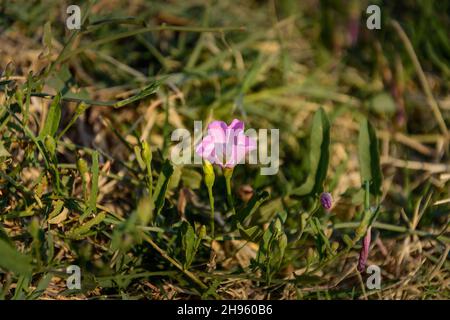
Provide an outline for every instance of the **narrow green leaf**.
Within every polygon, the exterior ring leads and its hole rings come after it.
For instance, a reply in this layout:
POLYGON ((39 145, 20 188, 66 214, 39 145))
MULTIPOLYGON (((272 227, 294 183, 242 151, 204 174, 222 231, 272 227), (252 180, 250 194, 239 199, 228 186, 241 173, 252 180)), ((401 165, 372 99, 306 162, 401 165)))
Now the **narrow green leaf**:
POLYGON ((156 215, 158 215, 162 209, 164 205, 167 188, 170 178, 173 174, 174 170, 169 160, 166 160, 163 165, 160 173, 158 179, 153 195, 153 200, 155 204, 156 211, 156 215))
POLYGON ((235 222, 238 222, 243 223, 246 218, 251 216, 261 205, 264 202, 269 198, 269 193, 266 191, 258 191, 260 192, 256 192, 250 200, 246 207, 245 207, 240 211, 239 211, 235 217, 235 222))
POLYGON ((295 195, 302 196, 323 191, 323 184, 325 180, 328 168, 329 156, 330 132, 330 124, 327 116, 324 110, 321 107, 314 115, 312 127, 310 132, 309 169, 309 174, 306 181, 299 187, 293 190, 291 194, 295 195))
POLYGON ((358 143, 361 181, 362 185, 366 181, 370 182, 370 194, 377 195, 381 194, 382 175, 380 165, 380 159, 376 134, 374 129, 368 120, 364 119, 361 124, 359 134, 359 139, 358 143))
POLYGON ((54 98, 52 102, 49 107, 48 113, 44 125, 39 134, 39 139, 40 137, 41 141, 48 135, 52 137, 54 137, 57 130, 58 129, 61 117, 61 108, 60 101, 61 97, 58 93, 54 98))
POLYGON ((92 166, 91 171, 92 175, 91 190, 90 197, 89 201, 91 212, 96 212, 96 203, 98 194, 98 190, 99 168, 99 156, 98 151, 95 151, 92 155, 92 166))
POLYGON ((259 240, 263 234, 262 229, 258 226, 254 226, 247 228, 243 227, 240 223, 237 223, 237 227, 240 233, 240 234, 245 240, 255 242, 259 241, 259 240))

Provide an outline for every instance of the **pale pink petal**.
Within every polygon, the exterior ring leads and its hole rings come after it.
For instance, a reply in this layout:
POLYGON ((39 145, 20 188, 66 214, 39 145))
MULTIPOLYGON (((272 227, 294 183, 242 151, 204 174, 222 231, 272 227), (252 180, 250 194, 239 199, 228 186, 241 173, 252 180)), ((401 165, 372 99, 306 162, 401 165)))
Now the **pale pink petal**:
POLYGON ((227 125, 225 122, 221 121, 212 121, 208 126, 208 135, 213 137, 215 143, 225 143, 226 141, 226 135, 227 125))
POLYGON ((198 144, 196 148, 196 152, 200 157, 205 158, 209 157, 213 152, 214 154, 214 149, 215 147, 213 138, 210 136, 205 136, 202 141, 198 144))
POLYGON ((257 143, 255 138, 254 137, 246 136, 245 139, 245 144, 247 152, 249 152, 257 149, 257 143))
POLYGON ((227 155, 226 167, 234 167, 235 165, 244 163, 245 158, 248 153, 256 148, 256 142, 254 138, 246 136, 241 132, 236 138, 236 142, 230 146, 227 155))
POLYGON ((245 136, 244 131, 244 123, 238 119, 234 119, 228 127, 224 121, 213 121, 208 126, 208 134, 197 147, 196 150, 197 154, 213 163, 223 167, 233 167, 238 164, 243 163, 247 154, 257 148, 256 138, 245 136))

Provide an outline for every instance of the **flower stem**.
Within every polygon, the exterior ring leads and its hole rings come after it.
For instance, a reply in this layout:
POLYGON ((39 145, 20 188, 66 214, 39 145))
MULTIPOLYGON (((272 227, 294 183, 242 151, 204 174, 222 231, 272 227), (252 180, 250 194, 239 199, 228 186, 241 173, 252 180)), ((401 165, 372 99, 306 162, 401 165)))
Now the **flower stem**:
POLYGON ((212 191, 212 187, 208 187, 208 191, 210 206, 211 213, 210 220, 210 224, 211 236, 212 240, 214 240, 215 234, 215 223, 214 204, 214 199, 212 191))
POLYGON ((215 234, 215 225, 214 217, 215 219, 214 210, 214 199, 212 189, 214 184, 215 178, 214 169, 212 165, 209 161, 205 160, 204 160, 203 164, 203 168, 205 179, 205 184, 207 188, 209 197, 211 213, 210 220, 210 224, 211 238, 213 241, 215 234))
POLYGON ((224 168, 224 175, 226 183, 227 197, 227 201, 229 206, 232 211, 233 215, 237 214, 236 213, 234 205, 234 203, 231 190, 231 180, 233 172, 233 168, 224 168))

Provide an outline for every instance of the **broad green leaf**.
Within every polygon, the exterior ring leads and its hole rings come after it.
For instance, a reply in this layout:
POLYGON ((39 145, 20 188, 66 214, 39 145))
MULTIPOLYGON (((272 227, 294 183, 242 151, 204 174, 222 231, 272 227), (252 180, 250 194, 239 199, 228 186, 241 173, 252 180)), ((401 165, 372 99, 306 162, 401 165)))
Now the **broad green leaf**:
POLYGON ((40 138, 42 142, 44 138, 48 135, 52 137, 54 137, 56 132, 58 129, 61 117, 61 106, 60 101, 61 97, 58 93, 54 98, 51 104, 50 104, 45 123, 41 130, 39 134, 39 138, 40 138))
POLYGON ((31 272, 32 268, 31 263, 31 259, 27 256, 20 253, 8 243, 0 237, 0 267, 3 269, 14 272, 18 274, 27 274, 31 272))
POLYGON ((321 108, 314 114, 313 122, 310 134, 309 167, 309 174, 306 181, 299 187, 293 190, 291 194, 295 195, 302 196, 323 191, 323 184, 325 180, 328 168, 329 156, 330 132, 330 124, 327 116, 324 110, 321 108))
POLYGON ((165 198, 166 193, 170 178, 173 174, 174 170, 169 160, 166 160, 163 165, 160 173, 158 179, 153 195, 153 200, 155 204, 156 211, 156 215, 158 215, 164 206, 165 198))
POLYGON ((382 175, 380 165, 380 159, 379 155, 377 137, 374 129, 368 120, 364 119, 361 124, 359 134, 359 139, 358 143, 361 181, 362 185, 366 181, 370 182, 370 193, 377 195, 381 194, 382 175))

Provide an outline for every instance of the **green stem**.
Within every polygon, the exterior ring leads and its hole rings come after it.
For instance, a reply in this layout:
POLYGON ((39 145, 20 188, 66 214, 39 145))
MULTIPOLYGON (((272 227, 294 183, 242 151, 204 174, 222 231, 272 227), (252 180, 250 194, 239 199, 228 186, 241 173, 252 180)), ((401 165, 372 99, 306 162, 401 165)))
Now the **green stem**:
POLYGON ((300 226, 299 231, 296 238, 295 242, 299 241, 301 238, 310 220, 313 216, 318 210, 320 206, 319 205, 319 201, 320 200, 316 199, 311 209, 308 213, 308 217, 305 219, 304 224, 303 226, 300 226))
POLYGON ((231 180, 233 172, 233 168, 224 168, 224 174, 226 183, 227 197, 227 201, 230 208, 234 216, 236 213, 234 203, 232 195, 231 186, 231 180))
POLYGON ((210 206, 211 213, 210 220, 211 239, 212 240, 214 240, 215 236, 215 217, 214 210, 215 212, 214 205, 214 199, 212 190, 212 186, 210 187, 208 187, 208 191, 210 206))
POLYGON ((213 166, 209 161, 205 160, 203 162, 203 167, 205 182, 208 192, 210 204, 211 214, 210 220, 211 234, 211 241, 214 240, 215 231, 214 228, 214 199, 212 191, 215 179, 215 175, 213 166))

